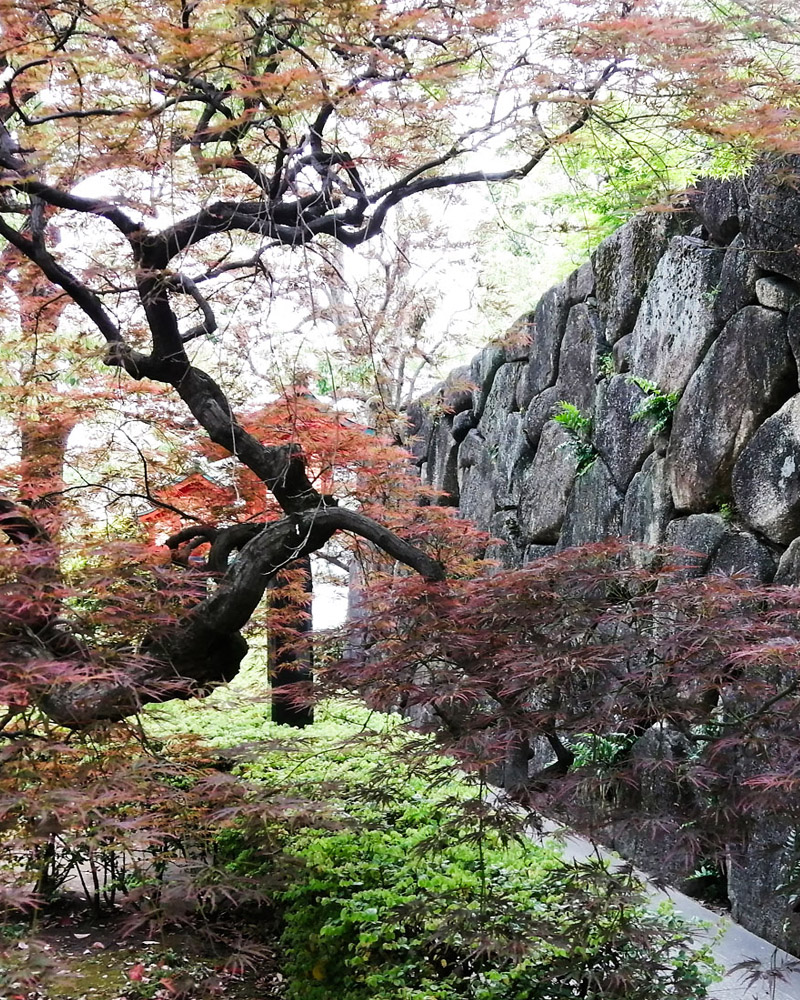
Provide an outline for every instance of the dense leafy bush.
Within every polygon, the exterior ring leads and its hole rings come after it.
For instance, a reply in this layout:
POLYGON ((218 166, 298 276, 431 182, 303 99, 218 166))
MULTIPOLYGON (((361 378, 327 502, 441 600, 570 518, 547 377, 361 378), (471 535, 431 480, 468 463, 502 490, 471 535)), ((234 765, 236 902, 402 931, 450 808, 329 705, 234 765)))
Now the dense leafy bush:
MULTIPOLYGON (((570 865, 561 860, 557 845, 510 839, 501 815, 485 804, 484 790, 453 778, 452 764, 435 754, 428 740, 406 735, 393 719, 364 713, 355 724, 334 719, 324 720, 293 743, 267 743, 240 768, 249 779, 273 787, 276 795, 316 799, 319 810, 312 825, 305 809, 296 829, 286 828, 284 849, 302 861, 283 893, 285 966, 292 1000, 546 1000, 578 997, 641 1000, 703 997, 714 970, 706 952, 690 949, 687 926, 666 910, 657 914, 646 908, 639 884, 629 872, 612 873, 601 863, 570 865)), ((229 865, 252 876, 256 857, 251 832, 238 837, 228 829, 218 844, 229 865)), ((245 744, 257 736, 256 718, 245 715, 227 725, 245 744)))

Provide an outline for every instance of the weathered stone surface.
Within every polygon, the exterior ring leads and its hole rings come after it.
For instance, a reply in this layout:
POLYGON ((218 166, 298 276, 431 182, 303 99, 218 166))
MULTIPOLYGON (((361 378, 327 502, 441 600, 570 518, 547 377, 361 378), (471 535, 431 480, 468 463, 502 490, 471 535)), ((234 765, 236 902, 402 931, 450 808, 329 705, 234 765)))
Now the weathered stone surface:
POLYGON ((494 486, 496 505, 501 508, 516 507, 519 502, 523 470, 531 462, 533 455, 524 433, 522 415, 515 412, 507 415, 504 426, 495 446, 489 448, 494 468, 494 486))
POLYGON ((508 415, 516 409, 516 388, 519 375, 524 366, 524 362, 504 363, 498 369, 486 398, 484 409, 478 425, 478 429, 490 450, 497 442, 502 433, 508 415))
POLYGON ((797 586, 800 582, 800 537, 793 540, 781 556, 774 579, 775 584, 787 586, 797 586))
POLYGON ((458 446, 451 433, 451 418, 443 413, 435 422, 429 444, 426 465, 426 473, 422 481, 440 491, 434 502, 441 505, 459 505, 459 491, 457 471, 458 446))
POLYGON ((800 295, 796 286, 788 280, 769 277, 757 279, 755 287, 756 294, 759 304, 766 308, 787 312, 796 304, 800 295))
POLYGON ((529 404, 523 418, 523 428, 530 445, 534 449, 538 446, 544 426, 552 417, 556 410, 557 404, 562 398, 558 386, 551 386, 536 396, 529 404))
POLYGON ((797 859, 791 847, 793 824, 789 819, 763 817, 753 828, 743 851, 734 851, 730 860, 728 875, 728 894, 731 905, 731 918, 743 922, 751 931, 796 955, 800 939, 800 915, 791 909, 789 894, 793 889, 778 890, 778 883, 782 881, 780 872, 788 872, 797 859))
POLYGON ((506 358, 505 349, 502 345, 493 344, 483 349, 471 361, 469 377, 475 387, 472 392, 472 407, 478 420, 482 415, 485 404, 492 387, 496 373, 505 362, 506 358))
POLYGON ((578 304, 569 311, 559 358, 559 368, 556 383, 561 398, 572 403, 585 412, 593 408, 599 349, 604 343, 598 317, 595 311, 586 304, 578 304))
POLYGON ((595 293, 596 284, 593 264, 590 259, 572 273, 566 280, 570 301, 574 303, 584 302, 595 293))
MULTIPOLYGON (((664 543, 667 527, 674 516, 674 510, 665 459, 652 453, 646 459, 641 470, 632 479, 624 499, 621 533, 624 537, 647 546, 659 546, 664 543)), ((637 549, 633 554, 633 562, 640 567, 650 567, 655 563, 656 553, 637 549)))
POLYGON ((520 526, 525 539, 531 542, 552 544, 557 542, 567 505, 567 501, 575 479, 576 461, 569 445, 570 439, 563 429, 556 423, 549 421, 542 430, 539 448, 522 478, 520 497, 520 526))
POLYGON ((766 270, 796 280, 800 280, 800 252, 797 248, 800 243, 800 195, 797 182, 800 175, 800 156, 790 156, 781 158, 765 158, 751 171, 742 187, 742 231, 748 246, 756 251, 756 261, 766 270))
POLYGON ((675 411, 668 455, 671 485, 676 508, 680 510, 702 510, 711 506, 718 497, 730 495, 730 475, 737 457, 758 426, 786 399, 796 382, 796 371, 786 335, 784 314, 758 306, 749 306, 736 314, 725 327, 692 377, 675 411))
POLYGON ((723 181, 713 180, 701 180, 689 194, 689 203, 694 211, 713 240, 723 244, 729 244, 740 231, 740 203, 743 192, 742 181, 737 178, 723 181))
POLYGON ((503 339, 506 361, 508 362, 525 361, 529 360, 532 339, 531 335, 534 321, 534 312, 526 312, 513 323, 503 339))
POLYGON ((663 213, 645 213, 637 217, 604 241, 596 250, 592 259, 596 286, 595 291, 598 310, 608 343, 613 344, 633 328, 643 296, 668 240, 679 224, 673 217, 663 213))
POLYGON ((516 569, 522 567, 524 551, 524 542, 516 513, 509 511, 499 511, 492 520, 490 530, 491 534, 497 541, 490 544, 486 551, 486 558, 497 561, 499 565, 495 571, 506 569, 516 569))
POLYGON ((482 529, 488 531, 495 512, 495 505, 493 481, 494 470, 489 454, 482 439, 475 429, 467 434, 458 451, 458 484, 460 499, 459 510, 464 517, 474 521, 482 529))
POLYGON ((622 524, 623 494, 617 487, 611 474, 603 461, 599 457, 584 474, 577 478, 569 497, 558 545, 559 550, 620 535, 622 524))
POLYGON ((728 529, 723 517, 713 514, 697 514, 671 521, 666 530, 665 544, 683 551, 675 557, 685 568, 685 575, 689 577, 700 576, 706 572, 728 529))
POLYGON ((647 455, 653 450, 654 440, 646 421, 633 419, 646 397, 643 391, 621 374, 599 383, 594 419, 593 442, 600 456, 608 468, 618 488, 624 491, 635 474, 641 467, 647 455))
POLYGON ((451 432, 454 439, 457 443, 463 441, 469 431, 475 427, 477 422, 473 411, 469 409, 457 413, 454 417, 451 432))
POLYGON ((722 539, 709 565, 708 572, 722 574, 727 576, 738 575, 747 580, 759 583, 771 582, 775 574, 777 561, 771 549, 749 532, 729 530, 722 539))
POLYGON ((718 327, 715 315, 713 290, 718 287, 722 263, 721 255, 716 248, 700 245, 686 237, 675 237, 659 262, 642 304, 633 332, 630 353, 631 372, 654 381, 664 392, 682 392, 713 339, 718 327))
POLYGON ((406 416, 407 423, 406 438, 407 445, 418 465, 426 462, 430 438, 433 428, 433 422, 429 407, 424 399, 410 403, 407 409, 406 416))
POLYGON ((531 336, 529 362, 525 382, 519 391, 519 401, 521 408, 526 407, 532 398, 554 384, 557 376, 559 351, 571 302, 569 290, 565 283, 546 291, 536 306, 531 336))
POLYGON ((800 534, 800 395, 794 395, 781 409, 762 424, 742 451, 733 471, 733 499, 737 512, 748 526, 776 543, 786 544, 800 534))
POLYGON ((452 416, 471 408, 473 400, 472 379, 472 371, 471 366, 464 365, 450 372, 442 385, 440 395, 440 408, 452 416))
POLYGON ((714 297, 714 306, 717 323, 721 327, 740 309, 756 303, 756 282, 763 273, 756 263, 755 254, 747 248, 743 236, 739 233, 724 252, 722 267, 717 291, 714 297))
POLYGON ((624 373, 630 371, 630 352, 632 341, 632 337, 630 333, 621 338, 613 345, 612 356, 616 373, 624 373))
POLYGON ((525 566, 554 554, 556 550, 556 545, 533 544, 526 546, 523 557, 523 566, 525 566))

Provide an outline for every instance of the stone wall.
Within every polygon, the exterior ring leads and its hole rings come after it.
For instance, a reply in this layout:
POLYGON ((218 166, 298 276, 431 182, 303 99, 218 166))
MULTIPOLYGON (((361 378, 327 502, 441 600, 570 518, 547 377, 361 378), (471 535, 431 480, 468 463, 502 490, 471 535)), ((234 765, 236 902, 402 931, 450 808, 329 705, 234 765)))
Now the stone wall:
MULTIPOLYGON (((800 250, 800 186, 792 173, 800 161, 760 166, 746 180, 702 184, 682 212, 641 214, 604 242, 585 265, 546 293, 531 312, 519 320, 506 343, 489 346, 409 411, 421 475, 448 502, 500 540, 488 553, 508 567, 519 567, 552 551, 616 535, 648 543, 665 543, 698 552, 697 573, 745 571, 757 581, 800 582, 800 250), (561 399, 572 403, 593 420, 591 443, 598 456, 586 473, 576 477, 576 461, 566 430, 551 418, 561 399), (654 382, 662 393, 680 394, 670 426, 656 434, 647 419, 635 419, 647 396, 630 375, 654 382)), ((728 889, 734 917, 754 931, 797 953, 800 948, 800 922, 778 890, 788 863, 787 832, 766 825, 754 835, 744 855, 731 862, 728 889)), ((627 844, 636 857, 647 859, 645 845, 627 844)))

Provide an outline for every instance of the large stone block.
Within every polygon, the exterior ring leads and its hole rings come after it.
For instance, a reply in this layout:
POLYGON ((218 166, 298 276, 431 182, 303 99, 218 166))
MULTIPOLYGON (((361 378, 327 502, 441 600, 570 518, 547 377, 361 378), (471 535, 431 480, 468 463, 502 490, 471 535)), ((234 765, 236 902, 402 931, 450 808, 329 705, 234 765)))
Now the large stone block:
POLYGON ((623 496, 603 461, 598 458, 584 474, 577 478, 569 497, 558 545, 558 550, 620 536, 622 523, 623 496))
POLYGON ((784 586, 796 586, 800 584, 800 537, 793 540, 781 556, 773 583, 784 586))
POLYGON ((796 384, 796 370, 786 335, 785 318, 782 313, 756 306, 749 306, 736 314, 725 327, 692 377, 674 413, 668 456, 670 478, 675 505, 680 510, 699 511, 710 507, 717 498, 729 496, 731 472, 737 457, 758 426, 785 400, 796 384))
POLYGON ((642 304, 633 332, 630 350, 630 365, 632 373, 652 380, 665 392, 682 392, 712 341, 718 328, 714 305, 722 266, 722 256, 717 248, 703 245, 687 237, 676 237, 670 243, 666 252, 659 262, 642 304))
POLYGON ((796 869, 798 858, 793 847, 794 824, 788 818, 764 817, 755 825, 744 848, 732 851, 729 861, 728 882, 728 894, 731 905, 731 916, 754 933, 765 938, 777 946, 797 954, 800 943, 800 914, 791 906, 790 893, 797 893, 797 888, 785 884, 792 869, 796 869))
POLYGON ((517 382, 521 369, 525 367, 522 361, 502 364, 495 373, 491 387, 487 395, 482 415, 478 424, 478 429, 490 449, 501 435, 508 415, 517 409, 516 400, 516 390, 517 382))
POLYGON ((639 215, 609 237, 597 248, 592 259, 596 286, 595 291, 599 314, 604 327, 606 341, 612 344, 632 330, 646 289, 669 239, 679 228, 680 222, 673 215, 652 212, 639 215))
POLYGON ((741 227, 740 217, 741 205, 744 194, 744 186, 741 179, 735 178, 730 180, 702 179, 689 194, 689 204, 713 240, 723 244, 728 244, 737 236, 741 227))
POLYGON ((608 468, 616 484, 621 490, 625 490, 654 446, 654 439, 647 421, 634 418, 646 398, 644 392, 621 374, 599 383, 594 419, 593 442, 599 454, 608 468))
POLYGON ((800 534, 800 394, 794 396, 760 426, 742 451, 734 467, 732 479, 734 505, 739 515, 748 526, 775 543, 787 544, 800 534))
POLYGON ((483 530, 488 531, 495 512, 494 477, 494 468, 484 442, 476 430, 472 430, 467 435, 458 450, 458 483, 460 499, 459 510, 464 517, 474 521, 483 530))
POLYGON ((716 318, 719 326, 724 325, 737 311, 757 302, 756 285, 763 272, 758 266, 753 252, 747 249, 744 237, 739 233, 724 252, 721 272, 714 303, 716 318))
POLYGON ((673 520, 668 525, 665 536, 665 544, 681 551, 675 556, 684 568, 683 575, 687 577, 696 577, 705 574, 729 528, 721 516, 713 514, 697 514, 687 517, 673 520))
POLYGON ((542 431, 539 447, 531 463, 527 467, 522 478, 520 494, 520 527, 523 535, 527 541, 539 543, 552 544, 557 542, 567 505, 567 501, 575 479, 577 463, 570 447, 570 438, 558 424, 549 421, 542 431))
POLYGON ((572 403, 583 411, 589 411, 593 408, 599 351, 605 344, 596 311, 587 304, 579 304, 570 309, 561 346, 556 384, 560 398, 572 403))
POLYGON ((749 532, 738 530, 729 530, 719 544, 709 564, 708 572, 731 576, 736 575, 747 581, 758 583, 767 583, 773 580, 777 564, 776 556, 770 548, 749 532))
POLYGON ((551 386, 533 398, 525 411, 523 418, 523 428, 531 448, 536 449, 539 443, 542 432, 546 424, 553 416, 557 409, 557 404, 562 398, 558 386, 551 386))
POLYGON ((423 481, 440 492, 434 502, 443 505, 459 505, 459 491, 457 469, 458 446, 451 433, 451 418, 443 413, 436 421, 430 437, 423 481))
POLYGON ((469 376, 474 386, 472 393, 472 408, 478 421, 482 415, 497 372, 507 359, 505 349, 502 345, 494 344, 483 349, 472 359, 469 376))
POLYGON ((522 414, 511 413, 506 416, 506 421, 498 440, 489 450, 494 465, 494 485, 496 505, 501 508, 517 507, 519 501, 523 469, 531 462, 532 454, 523 430, 522 414))
POLYGON ((485 553, 487 559, 496 560, 499 564, 494 573, 506 569, 517 569, 522 566, 524 554, 524 542, 516 513, 509 511, 499 511, 492 520, 490 531, 495 541, 490 544, 485 553))
POLYGON ((783 157, 765 157, 750 173, 742 185, 741 210, 742 232, 749 247, 756 251, 757 262, 767 271, 800 281, 800 190, 797 183, 800 178, 800 155, 783 157))
MULTIPOLYGON (((675 517, 665 458, 652 454, 646 458, 641 470, 632 479, 625 496, 622 521, 622 535, 634 542, 639 542, 646 546, 659 546, 664 543, 668 524, 675 517)), ((654 554, 639 550, 633 557, 636 564, 642 567, 653 566, 654 554)))
POLYGON ((522 408, 526 407, 532 398, 555 383, 558 370, 559 351, 572 301, 569 287, 566 282, 547 290, 536 306, 531 332, 531 340, 528 365, 524 384, 519 388, 519 403, 522 408))

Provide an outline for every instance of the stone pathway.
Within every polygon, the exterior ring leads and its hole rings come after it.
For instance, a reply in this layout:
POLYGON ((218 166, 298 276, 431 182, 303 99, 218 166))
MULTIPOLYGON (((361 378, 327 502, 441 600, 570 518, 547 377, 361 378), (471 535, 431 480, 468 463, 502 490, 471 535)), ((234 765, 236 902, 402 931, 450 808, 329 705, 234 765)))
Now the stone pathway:
MULTIPOLYGON (((753 985, 748 983, 748 972, 730 972, 722 982, 711 988, 708 996, 714 1000, 800 1000, 800 960, 782 951, 723 916, 708 909, 693 899, 675 890, 663 891, 652 889, 653 902, 670 899, 677 911, 689 918, 709 924, 709 929, 703 933, 715 941, 713 949, 716 959, 728 970, 744 961, 755 959, 759 961, 763 971, 774 970, 776 974, 753 985)), ((621 860, 617 856, 580 837, 568 833, 554 824, 547 824, 545 832, 547 836, 557 835, 563 843, 565 857, 578 861, 600 856, 612 860, 621 860)))

